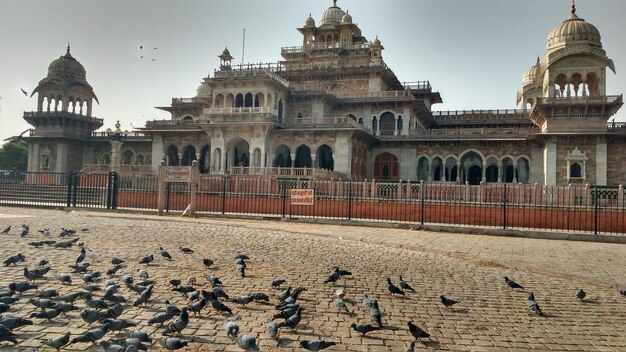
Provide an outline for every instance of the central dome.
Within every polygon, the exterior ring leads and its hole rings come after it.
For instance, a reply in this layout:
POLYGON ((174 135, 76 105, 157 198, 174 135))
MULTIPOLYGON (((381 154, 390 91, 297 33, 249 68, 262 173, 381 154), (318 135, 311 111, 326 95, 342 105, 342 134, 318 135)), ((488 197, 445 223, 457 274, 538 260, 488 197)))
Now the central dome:
POLYGON ((342 18, 346 13, 340 8, 336 4, 336 0, 333 1, 333 6, 330 7, 323 12, 320 18, 319 23, 320 26, 329 25, 337 25, 341 24, 342 18))
POLYGON ((62 75, 66 75, 73 76, 80 79, 85 80, 86 78, 86 73, 85 69, 70 53, 70 48, 68 44, 68 46, 66 54, 55 60, 51 62, 48 68, 48 76, 62 75))
POLYGON ((556 49, 561 47, 569 43, 586 43, 593 46, 602 47, 600 33, 596 27, 576 15, 576 9, 574 4, 572 4, 571 16, 553 30, 549 35, 547 39, 547 50, 556 49))

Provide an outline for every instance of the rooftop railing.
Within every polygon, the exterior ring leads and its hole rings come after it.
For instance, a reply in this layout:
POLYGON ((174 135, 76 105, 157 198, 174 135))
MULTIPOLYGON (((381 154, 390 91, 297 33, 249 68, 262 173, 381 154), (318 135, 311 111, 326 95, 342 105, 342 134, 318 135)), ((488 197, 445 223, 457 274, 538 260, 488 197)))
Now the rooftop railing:
POLYGON ((40 111, 42 112, 34 111, 25 111, 23 115, 24 118, 41 117, 51 116, 64 117, 68 117, 80 119, 85 120, 92 121, 96 123, 103 124, 103 119, 76 113, 60 111, 40 111))
POLYGON ((336 42, 334 43, 320 43, 308 44, 303 46, 299 46, 281 47, 281 54, 295 54, 304 52, 317 51, 339 50, 341 49, 345 50, 349 50, 370 49, 370 43, 342 43, 336 42))
POLYGON ((557 105, 561 104, 565 105, 578 104, 602 104, 621 103, 623 99, 623 95, 612 95, 610 96, 595 96, 573 97, 542 97, 538 98, 538 104, 549 105, 557 105))
POLYGON ((476 138, 485 139, 505 139, 509 138, 520 139, 525 138, 532 133, 540 133, 539 129, 535 127, 529 128, 521 128, 517 127, 505 128, 494 128, 484 127, 482 128, 448 128, 426 129, 418 129, 410 130, 408 135, 378 135, 384 139, 402 139, 413 138, 436 139, 472 139, 476 138))

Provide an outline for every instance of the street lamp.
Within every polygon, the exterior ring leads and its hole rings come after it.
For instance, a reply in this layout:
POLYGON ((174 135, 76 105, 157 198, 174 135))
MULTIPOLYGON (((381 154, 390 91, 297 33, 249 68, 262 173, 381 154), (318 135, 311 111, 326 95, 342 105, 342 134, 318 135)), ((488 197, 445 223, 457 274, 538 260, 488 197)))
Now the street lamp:
POLYGON ((118 120, 115 125, 115 130, 111 130, 111 128, 107 128, 106 133, 110 139, 111 147, 111 159, 110 172, 119 172, 121 164, 121 160, 120 153, 123 142, 126 138, 129 132, 126 130, 122 131, 120 122, 118 120))

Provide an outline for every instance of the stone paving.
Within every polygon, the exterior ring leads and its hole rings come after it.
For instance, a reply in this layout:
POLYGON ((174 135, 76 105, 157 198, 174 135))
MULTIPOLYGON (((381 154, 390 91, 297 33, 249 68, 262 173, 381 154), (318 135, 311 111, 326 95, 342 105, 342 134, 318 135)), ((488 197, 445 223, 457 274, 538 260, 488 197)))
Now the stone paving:
MULTIPOLYGON (((258 290, 272 296, 271 304, 252 303, 244 307, 225 301, 233 310, 233 316, 219 315, 207 307, 199 317, 193 317, 182 335, 189 341, 189 350, 212 351, 242 351, 226 335, 223 328, 224 319, 228 318, 240 324, 241 333, 255 336, 263 351, 296 351, 300 340, 319 338, 338 343, 327 350, 360 351, 405 351, 412 339, 406 327, 407 321, 414 321, 432 335, 432 340, 416 344, 416 350, 493 351, 557 350, 562 351, 626 351, 626 297, 620 296, 616 288, 626 284, 626 245, 434 233, 365 227, 224 219, 189 219, 118 213, 50 210, 0 207, 0 229, 12 224, 12 232, 1 237, 0 256, 2 260, 19 252, 26 256, 26 261, 15 266, 0 267, 0 292, 11 282, 23 280, 23 266, 34 268, 39 259, 49 259, 52 271, 35 282, 42 288, 57 288, 62 294, 81 290, 80 278, 76 274, 72 285, 62 285, 53 277, 60 273, 70 273, 79 249, 32 248, 28 242, 45 238, 35 230, 47 227, 53 230, 50 239, 59 240, 60 227, 78 229, 86 225, 90 231, 78 235, 90 251, 87 260, 94 270, 105 271, 112 266, 109 261, 114 256, 124 259, 126 266, 111 278, 119 282, 122 274, 136 274, 137 269, 146 268, 157 285, 147 308, 127 305, 121 317, 138 322, 138 327, 158 338, 164 329, 147 325, 147 320, 164 308, 163 301, 169 299, 181 308, 189 302, 178 293, 172 291, 167 279, 195 275, 198 288, 209 288, 206 275, 215 274, 224 282, 224 290, 232 297, 258 290), (274 342, 265 331, 265 321, 274 314, 275 292, 269 285, 273 278, 285 278, 288 285, 307 288, 298 301, 305 309, 302 322, 294 329, 281 329, 279 343, 274 342), (352 322, 370 323, 369 313, 360 305, 364 293, 379 300, 384 328, 362 337, 350 328, 352 322), (545 314, 542 318, 530 312, 526 305, 527 292, 510 290, 504 283, 503 276, 509 276, 534 293, 545 314), (400 273, 416 290, 403 297, 388 294, 385 279, 389 276, 396 282, 400 273), (352 314, 341 313, 331 302, 336 288, 344 288, 352 314), (240 278, 236 270, 234 255, 239 250, 250 256, 246 278, 240 278), (353 275, 339 280, 335 285, 322 283, 336 265, 352 271, 353 275), (447 309, 438 302, 440 293, 461 301, 457 309, 447 309), (587 302, 577 302, 573 291, 582 286, 588 293, 587 302), (21 223, 30 224, 31 233, 23 239, 16 234, 21 223), (169 250, 174 259, 168 262, 158 255, 160 245, 169 250), (140 259, 150 254, 157 256, 155 262, 149 266, 137 264, 140 259), (210 271, 204 268, 200 260, 208 257, 217 261, 210 271), (178 250, 181 245, 195 249, 195 254, 185 255, 178 250)), ((18 346, 0 342, 0 351, 47 350, 42 341, 70 330, 74 336, 94 327, 82 321, 76 311, 49 321, 33 317, 34 325, 16 328, 18 346)), ((26 317, 39 310, 26 302, 36 294, 28 290, 6 314, 26 317)), ((83 343, 67 346, 67 350, 103 350, 83 343)), ((131 302, 139 295, 123 287, 120 292, 131 302)), ((86 303, 80 299, 77 304, 82 309, 86 303)), ((164 350, 156 342, 153 350, 164 350)), ((105 339, 116 338, 117 334, 109 334, 105 339)))

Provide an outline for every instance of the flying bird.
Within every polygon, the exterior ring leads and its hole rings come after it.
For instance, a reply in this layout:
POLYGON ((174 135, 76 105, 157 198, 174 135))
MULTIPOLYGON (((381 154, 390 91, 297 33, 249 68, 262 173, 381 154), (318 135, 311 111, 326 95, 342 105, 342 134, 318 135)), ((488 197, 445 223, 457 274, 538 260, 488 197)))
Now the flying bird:
POLYGON ((26 92, 25 90, 21 88, 21 92, 26 96, 28 96, 27 90, 26 92))

